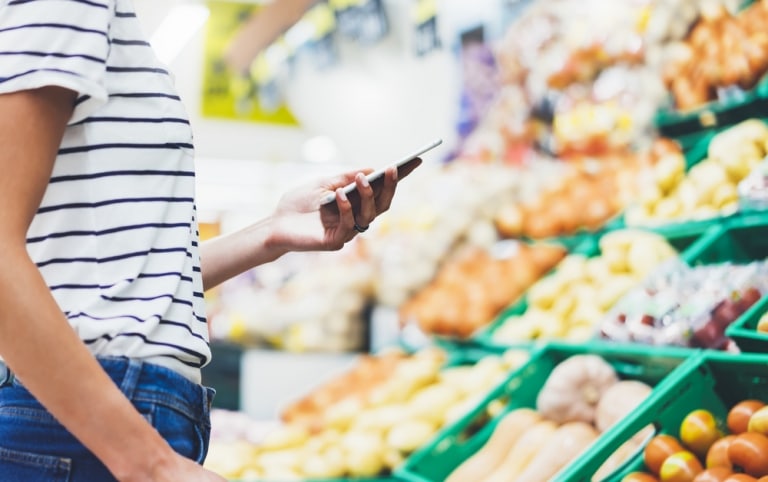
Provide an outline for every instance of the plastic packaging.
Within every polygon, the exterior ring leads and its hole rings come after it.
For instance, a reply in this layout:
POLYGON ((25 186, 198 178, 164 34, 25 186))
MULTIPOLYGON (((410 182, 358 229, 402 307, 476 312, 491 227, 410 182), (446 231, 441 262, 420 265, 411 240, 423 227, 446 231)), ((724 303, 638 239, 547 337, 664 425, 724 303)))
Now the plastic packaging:
POLYGON ((763 261, 742 265, 728 263, 706 266, 689 267, 680 260, 675 260, 668 263, 641 286, 624 296, 608 314, 601 324, 600 336, 605 339, 624 342, 637 342, 650 345, 685 346, 703 348, 728 349, 730 342, 725 333, 726 328, 767 292, 768 264, 763 261))
POLYGON ((739 206, 741 211, 762 211, 768 209, 768 158, 765 158, 759 165, 755 167, 749 175, 738 184, 739 206))

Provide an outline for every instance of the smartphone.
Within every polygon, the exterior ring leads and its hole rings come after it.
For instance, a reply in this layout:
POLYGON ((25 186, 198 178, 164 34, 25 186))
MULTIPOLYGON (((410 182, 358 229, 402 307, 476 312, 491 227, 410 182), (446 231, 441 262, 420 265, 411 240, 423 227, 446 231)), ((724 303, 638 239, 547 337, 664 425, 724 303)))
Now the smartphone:
MULTIPOLYGON (((442 139, 436 139, 405 156, 388 166, 370 173, 367 177, 369 183, 373 184, 377 179, 382 178, 387 168, 394 166, 397 167, 399 172, 421 155, 438 146, 442 143, 442 139)), ((323 205, 334 202, 336 198, 335 191, 325 196, 320 203, 323 205)), ((356 183, 352 182, 343 188, 343 192, 348 195, 356 191, 357 187, 356 183)))

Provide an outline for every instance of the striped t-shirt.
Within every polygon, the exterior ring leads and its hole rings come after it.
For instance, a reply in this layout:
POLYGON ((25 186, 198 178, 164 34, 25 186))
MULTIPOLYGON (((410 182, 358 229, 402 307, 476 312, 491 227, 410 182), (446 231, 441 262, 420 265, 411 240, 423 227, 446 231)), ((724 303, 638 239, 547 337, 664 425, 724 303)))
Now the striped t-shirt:
POLYGON ((195 381, 200 381, 200 369, 210 358, 200 267, 194 191, 194 155, 190 123, 170 77, 146 41, 130 0, 0 0, 0 94, 51 85, 66 87, 78 93, 73 115, 65 132, 45 195, 27 234, 27 248, 73 328, 94 354, 105 356, 127 356, 170 367, 195 381))

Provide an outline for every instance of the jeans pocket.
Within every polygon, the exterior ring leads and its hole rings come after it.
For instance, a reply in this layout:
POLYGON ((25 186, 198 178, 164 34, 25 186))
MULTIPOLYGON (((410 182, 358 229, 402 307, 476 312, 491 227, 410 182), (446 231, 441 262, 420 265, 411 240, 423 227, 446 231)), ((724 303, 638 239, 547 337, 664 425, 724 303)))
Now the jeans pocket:
POLYGON ((194 419, 182 411, 158 404, 155 408, 153 425, 177 453, 189 459, 200 462, 204 459, 207 449, 206 429, 203 423, 194 419))
POLYGON ((72 462, 69 458, 12 450, 0 447, 0 472, 3 482, 28 482, 32 481, 63 482, 69 482, 72 462))
POLYGON ((198 463, 202 465, 206 459, 209 445, 210 434, 211 428, 209 423, 202 422, 195 424, 195 430, 198 442, 198 453, 194 460, 198 463))

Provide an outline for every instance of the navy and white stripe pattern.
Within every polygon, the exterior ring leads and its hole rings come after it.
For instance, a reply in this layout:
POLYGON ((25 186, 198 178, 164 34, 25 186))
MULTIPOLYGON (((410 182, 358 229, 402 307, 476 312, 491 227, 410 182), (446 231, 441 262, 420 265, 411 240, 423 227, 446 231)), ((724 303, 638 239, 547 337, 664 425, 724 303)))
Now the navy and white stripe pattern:
POLYGON ((137 357, 173 368, 194 381, 200 381, 200 367, 208 362, 210 355, 202 289, 194 198, 194 153, 190 125, 171 78, 146 41, 130 0, 0 0, 0 94, 48 85, 58 85, 78 92, 76 105, 61 146, 47 190, 27 235, 28 249, 73 328, 95 355, 137 357))

